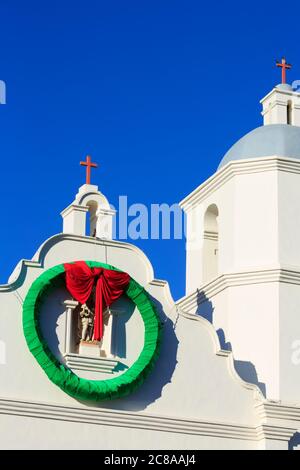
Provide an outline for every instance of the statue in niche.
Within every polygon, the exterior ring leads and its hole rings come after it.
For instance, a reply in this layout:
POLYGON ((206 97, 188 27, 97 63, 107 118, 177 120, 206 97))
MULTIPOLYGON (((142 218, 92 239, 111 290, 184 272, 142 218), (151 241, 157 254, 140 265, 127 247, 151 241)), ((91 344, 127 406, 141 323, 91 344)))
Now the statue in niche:
POLYGON ((88 302, 83 304, 79 304, 79 309, 77 315, 77 335, 76 346, 78 353, 84 356, 101 357, 111 357, 112 326, 112 313, 108 307, 103 312, 103 329, 104 334, 100 342, 94 339, 94 322, 95 318, 94 307, 95 303, 94 288, 92 294, 92 295, 88 302))
POLYGON ((79 337, 81 341, 92 341, 93 337, 94 319, 94 314, 92 310, 84 303, 81 307, 79 314, 80 320, 80 327, 81 325, 79 337))

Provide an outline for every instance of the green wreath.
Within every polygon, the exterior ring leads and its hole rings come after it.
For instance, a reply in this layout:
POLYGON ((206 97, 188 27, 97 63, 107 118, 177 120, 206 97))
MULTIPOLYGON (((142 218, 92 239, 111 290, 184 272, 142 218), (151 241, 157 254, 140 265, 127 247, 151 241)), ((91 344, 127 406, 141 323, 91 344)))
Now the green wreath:
MULTIPOLYGON (((28 292, 23 305, 23 329, 28 348, 51 381, 72 397, 96 401, 107 400, 123 397, 134 391, 142 384, 154 365, 155 361, 159 354, 161 335, 161 323, 155 308, 144 288, 138 284, 135 280, 131 279, 125 292, 128 298, 132 300, 138 309, 142 317, 145 329, 144 336, 144 346, 139 356, 132 366, 126 370, 123 374, 111 379, 101 380, 89 380, 79 377, 58 360, 50 350, 42 335, 39 322, 39 312, 41 303, 52 289, 65 285, 64 275, 65 271, 64 266, 61 264, 47 270, 34 281, 28 292)), ((90 261, 85 262, 91 267, 100 267, 113 270, 119 270, 106 264, 90 261)))

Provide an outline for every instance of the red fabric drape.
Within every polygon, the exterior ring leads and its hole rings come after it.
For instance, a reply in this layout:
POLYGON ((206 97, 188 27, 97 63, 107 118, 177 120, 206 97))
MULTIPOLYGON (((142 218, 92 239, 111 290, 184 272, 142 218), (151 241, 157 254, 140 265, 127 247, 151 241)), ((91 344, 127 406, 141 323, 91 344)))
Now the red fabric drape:
POLYGON ((103 309, 109 306, 122 295, 130 280, 130 276, 126 273, 102 268, 91 268, 83 261, 78 261, 73 264, 67 263, 64 264, 66 275, 66 286, 71 295, 82 304, 88 300, 91 294, 94 284, 96 284, 95 314, 94 331, 94 340, 101 341, 103 334, 103 309))

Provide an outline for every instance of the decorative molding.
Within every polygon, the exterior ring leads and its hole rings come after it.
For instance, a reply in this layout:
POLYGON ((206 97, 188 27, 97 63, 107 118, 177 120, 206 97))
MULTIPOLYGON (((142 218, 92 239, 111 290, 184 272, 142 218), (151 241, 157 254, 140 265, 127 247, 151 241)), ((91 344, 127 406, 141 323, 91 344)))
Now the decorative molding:
POLYGON ((154 273, 153 268, 149 260, 143 252, 136 246, 129 243, 106 239, 101 239, 88 236, 81 236, 72 234, 60 233, 49 238, 39 247, 32 260, 28 260, 22 259, 17 265, 11 275, 7 284, 0 285, 0 292, 7 292, 17 289, 25 276, 28 268, 43 268, 46 255, 52 247, 54 245, 64 241, 69 240, 96 245, 101 245, 107 247, 113 247, 119 249, 124 249, 133 252, 140 257, 142 263, 144 264, 147 275, 147 283, 154 279, 154 273))
POLYGON ((267 156, 269 157, 257 158, 252 158, 235 161, 231 161, 218 170, 210 177, 179 203, 180 207, 187 213, 206 198, 210 193, 217 190, 235 176, 238 175, 269 171, 282 171, 292 173, 300 174, 300 161, 292 158, 286 158, 275 156, 267 156))
POLYGON ((256 441, 261 439, 256 427, 201 420, 187 419, 177 419, 165 416, 131 412, 102 409, 93 407, 81 408, 26 401, 0 399, 0 414, 26 416, 37 418, 77 422, 98 425, 140 429, 152 431, 166 432, 223 438, 256 441))
POLYGON ((101 215, 105 216, 109 215, 113 216, 115 215, 117 211, 109 208, 110 209, 106 208, 100 207, 97 212, 97 215, 101 215))
POLYGON ((257 426, 238 425, 233 423, 191 419, 185 418, 173 418, 169 416, 123 411, 119 411, 90 407, 81 408, 77 407, 58 405, 13 399, 8 400, 4 398, 0 398, 0 414, 21 416, 35 418, 71 422, 84 423, 103 426, 109 426, 125 428, 132 428, 153 431, 211 437, 253 441, 258 442, 265 439, 288 441, 295 432, 295 429, 284 426, 272 426, 264 424, 257 426))
POLYGON ((80 370, 97 372, 102 373, 108 373, 112 374, 120 362, 118 360, 102 357, 94 357, 82 355, 72 353, 68 353, 64 355, 67 366, 74 370, 80 370))
POLYGON ((224 290, 230 287, 234 287, 246 285, 266 283, 272 283, 276 282, 289 284, 300 285, 300 271, 292 268, 283 268, 276 267, 272 268, 260 269, 223 274, 202 285, 195 291, 185 296, 177 301, 175 304, 185 311, 193 311, 201 304, 210 299, 224 290))
POLYGON ((256 404, 255 407, 258 415, 261 419, 266 421, 270 419, 290 421, 295 421, 295 428, 300 427, 300 404, 288 404, 280 402, 264 401, 264 402, 256 404))
POLYGON ((65 217, 68 215, 73 211, 76 210, 76 211, 87 212, 89 211, 89 208, 87 207, 75 204, 72 204, 68 206, 59 214, 63 217, 65 217))
POLYGON ((268 439, 272 440, 289 441, 292 436, 294 435, 296 430, 293 428, 277 426, 275 426, 263 424, 257 429, 257 433, 258 439, 268 439))
POLYGON ((269 98, 274 94, 278 94, 290 96, 294 96, 298 97, 300 96, 299 92, 297 92, 293 90, 286 90, 273 88, 269 93, 260 100, 260 104, 264 104, 262 103, 269 98))

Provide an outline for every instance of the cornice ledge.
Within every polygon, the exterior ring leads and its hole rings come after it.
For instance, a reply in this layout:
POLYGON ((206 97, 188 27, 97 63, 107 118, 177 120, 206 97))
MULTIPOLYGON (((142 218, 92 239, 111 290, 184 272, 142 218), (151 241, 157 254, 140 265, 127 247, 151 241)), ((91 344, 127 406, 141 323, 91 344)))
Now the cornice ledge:
POLYGON ((133 412, 102 409, 92 407, 84 408, 50 404, 29 401, 0 398, 0 414, 62 421, 82 423, 97 425, 139 429, 163 432, 170 432, 178 434, 185 434, 242 440, 259 441, 265 439, 270 439, 288 441, 295 434, 295 429, 291 427, 264 424, 257 426, 238 425, 233 423, 179 418, 173 418, 169 416, 159 415, 153 415, 133 412))
POLYGON ((121 411, 98 409, 100 408, 77 408, 73 407, 15 400, 7 400, 3 398, 0 401, 0 414, 26 416, 34 418, 38 418, 76 422, 98 425, 141 429, 145 430, 169 432, 181 434, 187 434, 235 439, 250 440, 254 441, 259 440, 258 432, 256 427, 211 421, 201 420, 171 418, 167 416, 121 411))
POLYGON ((63 217, 67 216, 74 209, 78 211, 84 212, 88 212, 89 210, 90 209, 86 206, 81 206, 77 204, 70 204, 70 205, 66 207, 63 211, 61 211, 60 215, 63 217))
POLYGON ((295 434, 295 429, 293 428, 289 428, 277 426, 274 426, 264 424, 257 428, 257 432, 258 438, 259 440, 266 439, 278 440, 285 441, 289 441, 291 437, 295 434))
POLYGON ((201 184, 191 193, 179 203, 180 207, 187 213, 196 205, 208 196, 210 192, 214 191, 223 185, 233 177, 240 174, 248 174, 265 171, 272 171, 276 170, 300 174, 300 160, 292 158, 285 158, 274 155, 266 157, 243 159, 244 160, 231 161, 218 170, 209 178, 201 184))
POLYGON ((274 267, 274 268, 259 269, 232 273, 226 273, 213 279, 209 282, 202 285, 196 290, 180 299, 176 303, 177 306, 186 311, 193 309, 203 303, 209 298, 211 298, 221 292, 221 291, 230 287, 235 287, 245 285, 277 282, 300 285, 300 272, 294 268, 289 269, 287 268, 274 267))
POLYGON ((298 98, 300 95, 298 92, 297 92, 293 90, 284 90, 276 88, 273 88, 271 91, 260 100, 260 104, 261 104, 273 94, 284 94, 289 96, 296 95, 298 98))
POLYGON ((269 401, 267 400, 261 403, 257 403, 255 406, 257 413, 260 417, 260 418, 265 420, 272 419, 290 421, 296 421, 295 426, 299 428, 300 422, 300 404, 294 404, 284 403, 280 401, 269 401))

